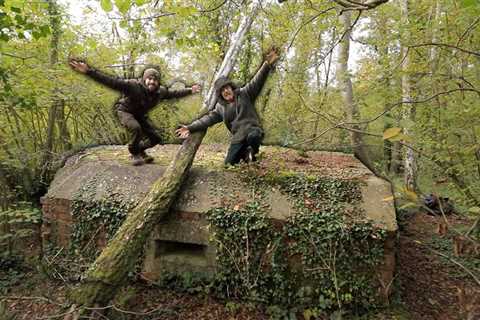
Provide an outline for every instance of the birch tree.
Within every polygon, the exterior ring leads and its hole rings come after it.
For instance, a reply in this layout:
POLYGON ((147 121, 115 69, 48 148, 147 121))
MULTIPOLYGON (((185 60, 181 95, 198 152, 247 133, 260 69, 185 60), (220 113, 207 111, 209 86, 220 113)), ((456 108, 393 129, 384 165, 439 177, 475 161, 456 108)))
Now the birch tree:
MULTIPOLYGON (((412 83, 410 74, 411 64, 411 58, 408 51, 408 44, 410 32, 409 31, 409 0, 401 0, 400 4, 401 8, 401 25, 405 27, 403 34, 401 56, 403 60, 402 63, 402 91, 403 111, 403 119, 405 120, 404 133, 407 136, 412 134, 412 128, 415 118, 415 106, 410 103, 412 100, 412 83)), ((414 151, 410 148, 405 148, 404 169, 404 184, 407 190, 413 191, 417 191, 418 188, 417 183, 417 160, 414 151)))

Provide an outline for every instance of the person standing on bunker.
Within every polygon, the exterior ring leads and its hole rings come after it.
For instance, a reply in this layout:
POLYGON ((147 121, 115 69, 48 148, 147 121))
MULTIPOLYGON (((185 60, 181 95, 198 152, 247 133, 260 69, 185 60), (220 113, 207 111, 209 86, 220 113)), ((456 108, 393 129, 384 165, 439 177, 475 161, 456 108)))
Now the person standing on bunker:
POLYGON ((115 102, 115 108, 116 114, 120 122, 131 133, 131 139, 128 145, 128 149, 132 157, 132 165, 137 166, 153 162, 154 158, 148 155, 145 150, 154 146, 162 143, 162 137, 157 133, 155 128, 148 118, 147 113, 157 105, 161 100, 185 97, 191 94, 200 92, 200 87, 197 83, 190 88, 176 90, 172 90, 160 85, 160 72, 152 68, 148 68, 144 70, 141 79, 125 79, 112 76, 95 69, 82 61, 74 59, 70 59, 69 64, 72 69, 78 72, 86 75, 97 82, 122 93, 121 97, 115 102))
POLYGON ((225 164, 233 165, 239 163, 242 159, 246 162, 256 161, 256 155, 259 151, 259 148, 264 136, 259 117, 255 108, 255 102, 261 91, 275 63, 279 58, 278 49, 274 48, 267 53, 265 60, 255 75, 246 85, 239 87, 227 77, 219 77, 215 82, 214 86, 217 98, 217 103, 214 108, 198 119, 187 125, 181 125, 175 132, 180 138, 185 139, 192 133, 196 131, 204 130, 217 123, 223 121, 232 135, 231 143, 225 159, 225 164))

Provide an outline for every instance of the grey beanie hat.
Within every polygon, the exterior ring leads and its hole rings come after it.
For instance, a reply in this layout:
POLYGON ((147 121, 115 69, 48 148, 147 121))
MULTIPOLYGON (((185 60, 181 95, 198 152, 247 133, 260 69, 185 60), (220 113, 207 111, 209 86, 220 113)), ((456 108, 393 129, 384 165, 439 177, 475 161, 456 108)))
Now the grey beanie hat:
POLYGON ((143 73, 143 74, 142 78, 144 82, 149 77, 155 77, 159 82, 160 80, 160 74, 158 70, 151 68, 147 68, 143 73))

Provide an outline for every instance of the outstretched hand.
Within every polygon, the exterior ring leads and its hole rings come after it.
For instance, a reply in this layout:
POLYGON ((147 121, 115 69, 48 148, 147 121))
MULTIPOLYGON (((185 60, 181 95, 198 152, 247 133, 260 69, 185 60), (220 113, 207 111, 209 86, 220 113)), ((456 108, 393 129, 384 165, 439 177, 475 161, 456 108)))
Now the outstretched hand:
POLYGON ((192 84, 191 90, 192 88, 192 93, 197 93, 201 91, 201 86, 198 84, 194 84, 193 86, 192 84))
POLYGON ((277 47, 272 47, 268 52, 266 55, 265 60, 269 65, 274 65, 276 62, 280 57, 279 52, 279 48, 277 47))
POLYGON ((80 73, 81 73, 85 74, 90 68, 87 63, 84 62, 76 59, 74 59, 73 58, 69 60, 69 64, 72 69, 80 73))
POLYGON ((175 130, 175 132, 179 138, 184 139, 188 138, 190 136, 190 132, 188 128, 186 126, 182 125, 181 127, 175 130))

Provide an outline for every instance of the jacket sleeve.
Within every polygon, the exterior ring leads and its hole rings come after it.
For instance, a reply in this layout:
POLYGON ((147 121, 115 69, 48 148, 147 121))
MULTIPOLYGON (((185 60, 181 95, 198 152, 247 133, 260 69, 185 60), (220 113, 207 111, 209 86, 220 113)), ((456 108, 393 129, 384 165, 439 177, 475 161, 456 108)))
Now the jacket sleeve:
POLYGON ((187 96, 193 93, 191 88, 184 88, 186 89, 181 89, 175 90, 167 89, 165 94, 164 99, 168 99, 179 98, 187 96))
POLYGON ((222 121, 224 119, 223 118, 219 111, 215 108, 199 118, 191 123, 191 124, 187 126, 190 132, 193 132, 197 131, 204 130, 213 125, 222 121))
POLYGON ((263 87, 272 68, 267 62, 264 62, 253 78, 240 90, 243 90, 249 95, 252 100, 255 100, 259 94, 263 87))
POLYGON ((125 93, 132 93, 137 90, 139 85, 137 81, 132 79, 125 79, 106 74, 96 69, 90 68, 85 74, 97 82, 102 84, 112 89, 125 93))

